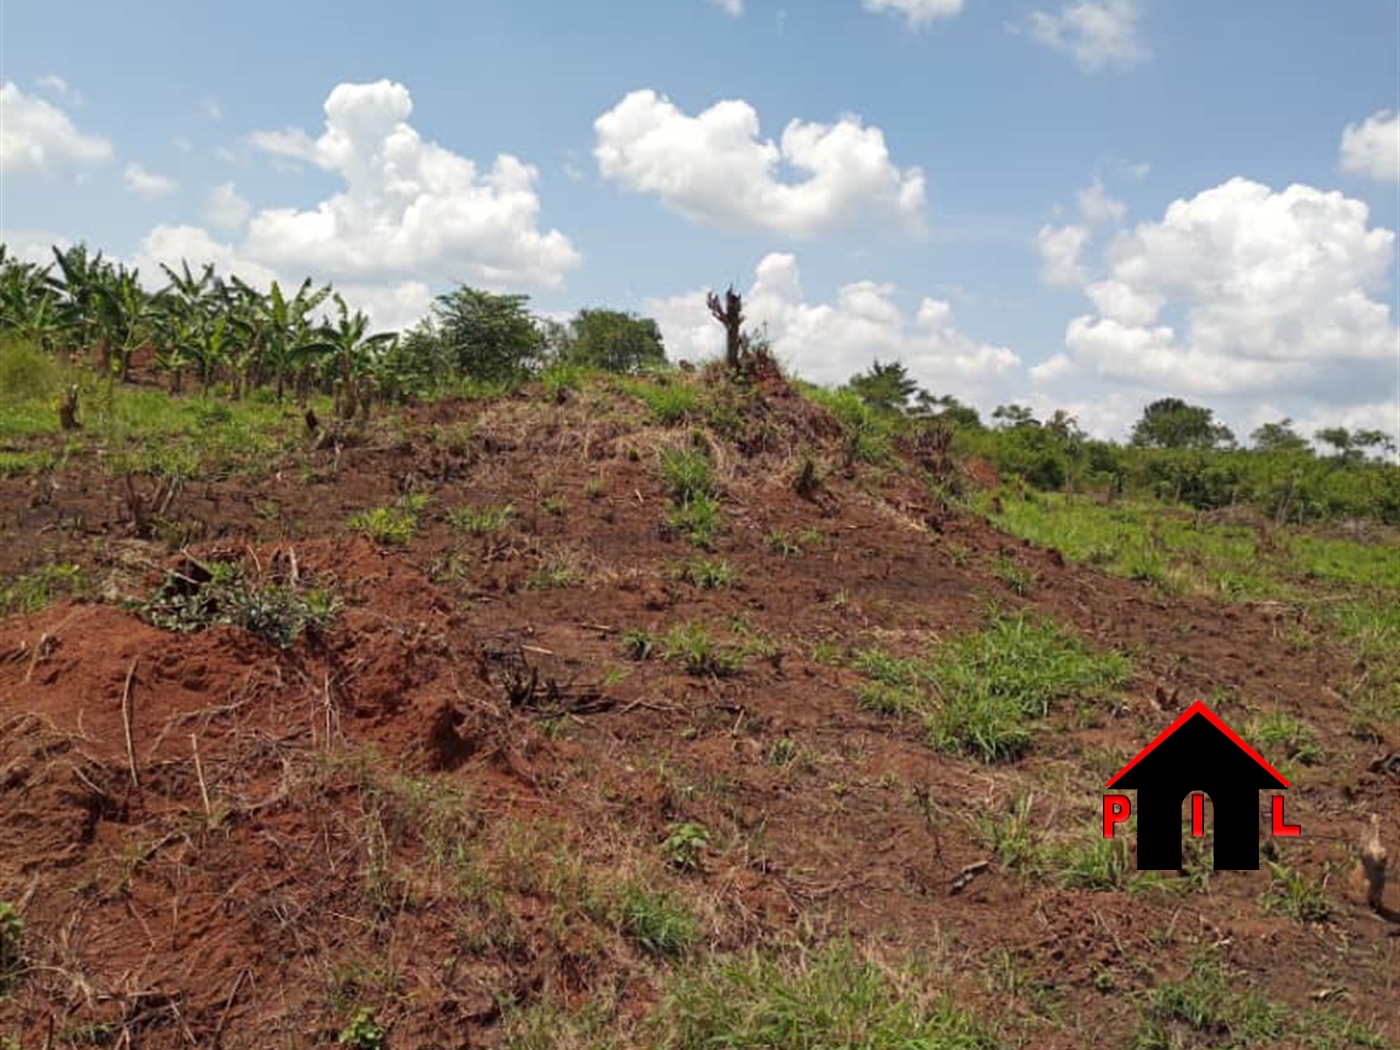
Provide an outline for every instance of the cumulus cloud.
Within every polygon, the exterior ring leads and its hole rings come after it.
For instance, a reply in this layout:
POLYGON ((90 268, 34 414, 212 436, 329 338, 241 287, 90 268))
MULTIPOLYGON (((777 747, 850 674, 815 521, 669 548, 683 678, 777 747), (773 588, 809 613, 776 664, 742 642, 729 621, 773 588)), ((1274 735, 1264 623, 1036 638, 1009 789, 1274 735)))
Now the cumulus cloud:
POLYGON ((1079 191, 1078 202, 1081 213, 1090 223, 1120 223, 1126 213, 1126 206, 1123 201, 1113 198, 1106 189, 1100 177, 1096 177, 1090 186, 1079 191))
POLYGON ((1042 260, 1041 278, 1045 283, 1058 286, 1072 286, 1081 284, 1085 278, 1085 271, 1081 264, 1081 255, 1089 237, 1089 230, 1081 225, 1071 224, 1061 227, 1043 226, 1038 233, 1037 244, 1042 260))
POLYGON ((251 212, 251 207, 248 201, 239 195, 233 182, 228 181, 217 185, 209 191, 206 204, 205 217, 211 225, 225 229, 238 229, 246 223, 251 212))
POLYGON ((312 164, 343 178, 345 189, 311 209, 277 208, 260 211, 249 220, 247 252, 275 266, 314 271, 329 277, 365 277, 427 273, 494 286, 556 287, 581 258, 568 239, 557 230, 540 231, 536 168, 503 153, 488 170, 434 142, 424 141, 408 121, 413 109, 410 93, 405 86, 383 79, 371 84, 339 84, 325 101, 325 130, 316 139, 299 129, 257 133, 249 141, 263 152, 312 164))
MULTIPOLYGON (((758 264, 753 283, 745 295, 745 312, 749 330, 765 330, 776 355, 808 380, 836 384, 867 368, 875 358, 903 361, 913 376, 931 389, 971 398, 1018 373, 1021 359, 1008 348, 982 343, 957 328, 949 302, 925 297, 911 316, 893 300, 897 289, 891 284, 863 281, 841 287, 832 303, 808 303, 803 292, 797 260, 792 254, 774 253, 758 264)), ((659 322, 668 349, 676 357, 708 356, 723 351, 723 332, 706 311, 704 289, 648 302, 645 310, 659 322)))
POLYGON ((1344 171, 1369 177, 1378 181, 1400 182, 1400 113, 1393 111, 1381 111, 1368 118, 1359 126, 1348 124, 1343 133, 1340 150, 1340 164, 1344 171))
POLYGON ((135 161, 126 165, 123 175, 125 185, 129 192, 151 199, 170 195, 178 190, 178 183, 172 178, 151 172, 135 161))
POLYGON ((1084 0, 1065 6, 1056 14, 1039 11, 1032 12, 1024 26, 1034 39, 1047 46, 1072 56, 1085 71, 1093 71, 1110 65, 1126 69, 1146 60, 1151 55, 1140 35, 1141 0, 1084 0))
POLYGON ((46 100, 24 94, 13 82, 6 81, 0 88, 0 126, 4 127, 0 139, 0 172, 9 172, 50 170, 71 165, 98 163, 110 159, 113 154, 112 144, 103 137, 84 134, 77 129, 64 111, 46 100))
POLYGON ((937 20, 954 16, 961 12, 964 0, 863 0, 863 6, 868 11, 876 13, 885 12, 902 16, 911 30, 920 30, 926 28, 937 20))
POLYGON ((632 92, 595 122, 597 142, 594 154, 602 174, 630 190, 657 196, 668 208, 692 221, 720 226, 759 229, 805 238, 857 223, 876 221, 922 232, 926 207, 924 177, 917 167, 901 169, 892 162, 881 130, 848 116, 830 125, 792 120, 777 143, 761 138, 758 114, 745 100, 722 100, 696 116, 687 115, 666 98, 649 89, 632 92), (780 162, 808 176, 799 182, 785 182, 778 176, 780 162))
POLYGON ((1370 227, 1365 203, 1300 184, 1281 191, 1238 177, 1192 198, 1171 203, 1161 221, 1142 223, 1115 236, 1105 250, 1102 271, 1084 286, 1095 310, 1073 319, 1067 328, 1065 353, 1031 369, 1038 382, 1088 376, 1181 395, 1227 398, 1292 397, 1338 405, 1362 402, 1393 386, 1400 333, 1384 299, 1396 242, 1392 231, 1370 227))
POLYGON ((732 17, 740 17, 744 11, 744 4, 743 0, 709 0, 710 4, 720 9, 732 17))

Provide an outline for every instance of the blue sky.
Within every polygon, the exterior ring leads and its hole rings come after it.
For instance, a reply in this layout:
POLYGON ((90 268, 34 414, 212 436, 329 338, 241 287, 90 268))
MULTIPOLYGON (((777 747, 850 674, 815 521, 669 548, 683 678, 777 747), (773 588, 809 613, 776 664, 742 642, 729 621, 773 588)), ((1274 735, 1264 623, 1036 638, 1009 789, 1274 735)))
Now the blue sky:
POLYGON ((1242 433, 1269 417, 1400 430, 1400 361, 1394 233, 1400 218, 1400 4, 1395 0, 1204 2, 1153 0, 741 0, 373 4, 106 5, 4 1, 0 8, 0 230, 13 249, 84 240, 153 274, 157 260, 206 257, 257 277, 335 279, 388 325, 406 323, 455 280, 529 294, 542 312, 605 304, 657 315, 674 355, 696 356, 716 348, 699 293, 731 281, 751 294, 751 318, 765 321, 781 355, 811 379, 839 381, 877 357, 902 357, 925 385, 991 407, 1010 400, 1072 408, 1093 431, 1118 435, 1151 397, 1173 394, 1211 405, 1242 433))

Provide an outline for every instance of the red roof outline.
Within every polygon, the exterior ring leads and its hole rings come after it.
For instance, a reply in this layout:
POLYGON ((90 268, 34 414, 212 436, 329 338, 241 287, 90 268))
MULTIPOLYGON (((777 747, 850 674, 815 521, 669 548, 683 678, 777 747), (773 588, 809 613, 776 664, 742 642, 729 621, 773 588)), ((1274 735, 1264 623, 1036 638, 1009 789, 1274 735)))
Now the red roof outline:
POLYGON ((1202 715, 1216 728, 1225 734, 1227 738, 1273 776, 1285 787, 1291 787, 1290 782, 1279 773, 1257 752, 1242 739, 1201 701, 1197 701, 1188 708, 1134 758, 1107 782, 1106 787, 1111 787, 1179 729, 1183 725, 1197 714, 1202 715))

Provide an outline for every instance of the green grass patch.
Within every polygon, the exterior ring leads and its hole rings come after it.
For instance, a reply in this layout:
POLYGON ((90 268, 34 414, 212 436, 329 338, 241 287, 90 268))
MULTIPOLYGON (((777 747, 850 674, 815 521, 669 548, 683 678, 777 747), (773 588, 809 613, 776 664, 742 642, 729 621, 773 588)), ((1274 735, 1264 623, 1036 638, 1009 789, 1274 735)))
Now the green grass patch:
POLYGON ((515 508, 511 505, 462 506, 451 509, 447 514, 448 525, 454 530, 477 536, 492 535, 504 530, 515 518, 515 508))
POLYGON ((27 614, 40 611, 62 596, 70 596, 82 593, 87 585, 79 565, 66 563, 45 566, 0 586, 0 615, 27 614))
POLYGON ((783 956, 761 955, 719 960, 700 971, 687 973, 677 980, 658 1012, 656 1045, 671 1050, 818 1050, 992 1050, 999 1045, 979 1019, 949 993, 937 990, 922 967, 889 968, 859 955, 849 942, 783 956))
POLYGON ((393 504, 356 513, 348 519, 347 525, 351 530, 363 533, 382 545, 391 546, 408 546, 418 531, 421 515, 431 499, 427 494, 417 493, 403 496, 393 504))

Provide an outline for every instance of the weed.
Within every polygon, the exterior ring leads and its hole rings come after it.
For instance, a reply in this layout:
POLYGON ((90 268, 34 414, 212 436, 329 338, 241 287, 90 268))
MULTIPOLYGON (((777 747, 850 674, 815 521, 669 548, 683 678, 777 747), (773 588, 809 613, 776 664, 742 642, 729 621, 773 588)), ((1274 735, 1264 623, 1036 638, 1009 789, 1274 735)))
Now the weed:
POLYGON ((799 951, 785 957, 752 955, 720 961, 683 975, 676 983, 656 1022, 665 1029, 657 1044, 673 1050, 791 1050, 832 1047, 844 1050, 990 1050, 996 1045, 973 1014, 947 994, 929 995, 929 978, 917 967, 891 969, 859 956, 848 941, 817 950, 799 951))
POLYGON ((463 531, 476 536, 492 535, 505 529, 515 517, 515 508, 511 505, 489 505, 478 507, 465 506, 454 508, 448 512, 447 518, 449 526, 456 531, 463 531))
POLYGON ((383 1027, 376 1021, 374 1011, 367 1007, 361 1007, 356 1011, 348 1025, 337 1036, 337 1045, 347 1046, 355 1050, 383 1050, 386 1046, 386 1033, 383 1027))
POLYGON ((929 739, 940 749, 977 756, 990 763, 1016 758, 1030 745, 1030 720, 1046 717, 1053 702, 1075 696, 1094 696, 1120 685, 1131 675, 1130 659, 1118 653, 1093 654, 1082 643, 1051 621, 1033 622, 1023 617, 1001 618, 979 634, 945 644, 931 660, 927 674, 941 700, 928 714, 929 739))
POLYGON ((1325 865, 1321 875, 1311 877, 1296 869, 1271 861, 1266 861, 1271 873, 1271 883, 1262 900, 1262 904, 1267 910, 1281 912, 1303 923, 1322 923, 1330 916, 1332 908, 1327 889, 1330 873, 1330 865, 1325 865))
POLYGON ((663 480, 669 493, 678 505, 683 505, 699 497, 714 496, 714 479, 713 466, 709 457, 700 450, 688 448, 666 448, 660 453, 663 480))
POLYGON ((544 510, 551 515, 557 517, 562 517, 565 513, 567 509, 567 500, 562 494, 552 494, 542 499, 541 505, 544 510))
POLYGON ((661 844, 661 853, 668 864, 676 868, 689 871, 698 870, 702 853, 709 842, 709 833, 707 828, 701 824, 687 822, 669 825, 667 829, 668 834, 661 844))
POLYGON ((803 554, 801 545, 795 537, 785 529, 774 529, 765 535, 764 542, 768 549, 784 557, 794 557, 803 554))
POLYGON ((239 565, 231 562, 210 562, 197 577, 179 572, 167 572, 164 583, 149 598, 131 604, 137 613, 159 628, 180 632, 193 632, 217 625, 234 625, 284 649, 289 648, 306 632, 327 630, 340 610, 339 601, 325 591, 286 584, 260 583, 248 579, 239 565))
POLYGON ((1282 712, 1272 712, 1250 721, 1245 736, 1267 754, 1281 754, 1284 758, 1305 765, 1315 765, 1321 760, 1323 752, 1310 727, 1305 723, 1282 712))
POLYGON ((421 514, 430 498, 424 494, 415 494, 402 497, 393 505, 375 508, 352 515, 347 523, 349 528, 367 535, 378 543, 388 546, 407 546, 417 533, 421 514))
POLYGON ((1186 1045, 1181 1038, 1182 1030, 1216 1040, 1223 1035, 1229 1042, 1215 1044, 1240 1047, 1273 1045, 1283 1034, 1283 1010, 1257 993, 1239 990, 1237 980, 1226 972, 1219 958, 1213 954, 1199 953, 1192 957, 1190 973, 1180 980, 1164 981, 1146 993, 1144 1014, 1133 1050, 1173 1050, 1186 1045))
POLYGON ((694 913, 677 897, 669 893, 655 891, 639 881, 633 880, 623 885, 616 899, 609 908, 616 927, 649 954, 673 958, 685 955, 700 941, 701 925, 694 913))
POLYGON ((993 575, 1007 585, 1017 596, 1028 596, 1039 582, 1039 576, 1032 571, 1019 566, 1011 556, 1003 553, 997 559, 991 570, 993 575))
POLYGON ((697 558, 686 564, 681 571, 681 577, 702 590, 709 590, 725 588, 733 584, 739 575, 728 563, 722 560, 717 561, 703 558, 697 558))
POLYGON ((719 501, 711 495, 697 495, 678 504, 668 511, 666 519, 666 528, 685 534, 698 548, 711 549, 722 526, 719 501))
POLYGON ((699 401, 698 395, 694 388, 683 383, 662 379, 651 381, 639 378, 633 379, 629 378, 622 381, 625 392, 644 403, 658 422, 667 426, 676 425, 696 412, 699 401))
POLYGON ((582 581, 583 575, 574 558, 565 553, 551 558, 535 569, 528 578, 527 586, 532 589, 555 589, 573 587, 582 581))
POLYGON ((695 676, 710 675, 721 677, 737 674, 743 667, 743 654, 716 641, 701 624, 682 624, 674 627, 665 635, 662 654, 665 658, 680 661, 688 673, 695 676))
POLYGON ((621 646, 623 654, 630 659, 639 661, 648 660, 658 646, 658 640, 653 633, 643 629, 628 629, 622 636, 621 646))
POLYGON ((0 615, 36 612, 48 606, 61 594, 75 594, 83 592, 85 582, 80 567, 75 564, 55 564, 42 567, 34 572, 16 578, 10 584, 0 587, 0 615))

